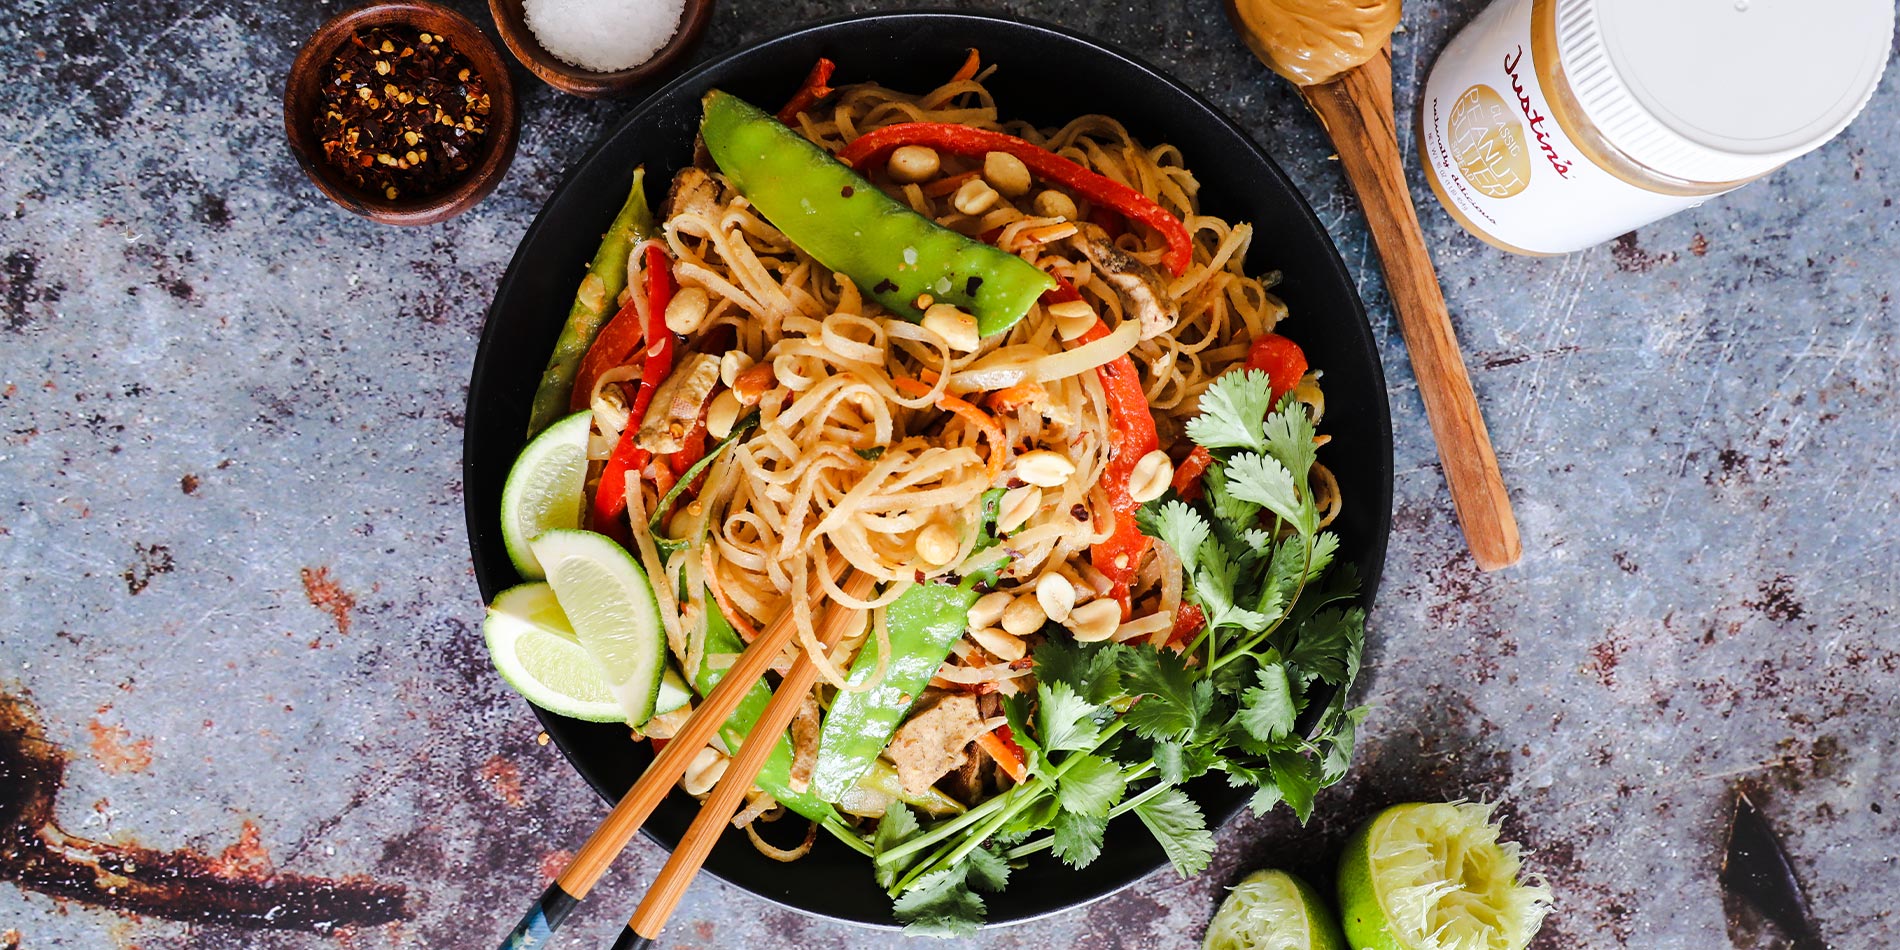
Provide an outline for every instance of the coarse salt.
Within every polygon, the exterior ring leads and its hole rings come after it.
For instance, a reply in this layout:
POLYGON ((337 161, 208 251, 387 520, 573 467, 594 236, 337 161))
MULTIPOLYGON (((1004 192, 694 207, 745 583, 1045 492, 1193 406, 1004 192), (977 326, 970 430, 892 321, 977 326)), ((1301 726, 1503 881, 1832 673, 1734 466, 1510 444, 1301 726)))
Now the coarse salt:
POLYGON ((684 0, 523 0, 524 19, 542 46, 561 60, 596 72, 611 72, 631 68, 647 61, 678 32, 684 9, 684 0))

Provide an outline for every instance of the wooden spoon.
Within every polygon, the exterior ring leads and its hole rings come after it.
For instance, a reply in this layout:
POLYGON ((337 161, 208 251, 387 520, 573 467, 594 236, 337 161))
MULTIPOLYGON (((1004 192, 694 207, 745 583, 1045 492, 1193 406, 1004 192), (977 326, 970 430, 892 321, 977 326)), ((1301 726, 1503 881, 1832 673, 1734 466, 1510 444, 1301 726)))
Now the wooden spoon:
POLYGON ((1489 571, 1508 567, 1522 558, 1521 539, 1488 432, 1483 421, 1408 189, 1395 132, 1389 40, 1398 16, 1399 0, 1228 0, 1229 16, 1257 57, 1294 82, 1332 139, 1347 177, 1359 195, 1383 268, 1461 526, 1479 568, 1489 571))

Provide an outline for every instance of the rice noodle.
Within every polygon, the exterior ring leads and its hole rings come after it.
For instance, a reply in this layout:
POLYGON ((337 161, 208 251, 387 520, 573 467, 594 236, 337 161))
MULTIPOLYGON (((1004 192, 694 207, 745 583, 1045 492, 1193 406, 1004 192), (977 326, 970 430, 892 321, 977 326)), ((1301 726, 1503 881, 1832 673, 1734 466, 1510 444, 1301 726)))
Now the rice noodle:
MULTIPOLYGON (((734 655, 705 652, 710 611, 717 608, 746 643, 783 614, 794 627, 794 643, 773 662, 782 671, 802 651, 820 674, 809 710, 882 683, 891 663, 887 607, 917 584, 946 581, 995 561, 997 550, 975 551, 983 494, 1013 485, 1001 463, 1034 449, 1054 450, 1076 467, 1063 483, 1040 488, 1040 503, 1007 533, 1001 550, 1012 559, 995 586, 1020 597, 1051 572, 1073 580, 1078 604, 1109 595, 1113 584, 1090 561, 1090 546, 1108 539, 1117 521, 1102 481, 1120 441, 1098 368, 1127 356, 1152 410, 1161 448, 1178 457, 1202 392, 1287 314, 1270 289, 1278 275, 1250 276, 1243 267, 1255 230, 1199 211, 1198 181, 1175 145, 1142 145, 1112 117, 1084 116, 1051 130, 1002 119, 982 79, 988 72, 913 96, 869 84, 843 87, 793 122, 804 137, 833 152, 865 132, 904 121, 955 123, 1017 135, 1143 193, 1183 222, 1193 244, 1192 260, 1178 276, 1161 265, 1166 243, 1148 227, 1129 227, 1113 238, 1116 249, 1157 272, 1156 292, 1179 321, 1149 340, 1124 295, 1069 240, 1041 244, 1032 230, 1063 222, 1033 196, 1053 188, 1089 217, 1088 199, 1044 181, 1019 199, 1001 196, 979 215, 960 213, 944 180, 981 171, 982 161, 943 153, 939 176, 921 184, 894 184, 873 168, 873 183, 939 224, 968 235, 982 235, 1070 284, 1110 331, 1089 343, 1065 341, 1042 303, 970 352, 955 351, 937 332, 899 318, 791 242, 716 173, 682 170, 660 234, 678 283, 708 294, 707 319, 680 341, 681 354, 737 352, 772 375, 756 405, 757 425, 715 461, 672 531, 686 549, 662 562, 652 539, 638 529, 657 496, 636 480, 628 493, 641 562, 654 578, 670 647, 690 676, 731 667, 734 655), (827 651, 817 637, 818 620, 829 604, 868 610, 872 622, 827 651), (919 537, 943 528, 956 538, 954 555, 919 555, 919 537), (873 594, 849 597, 839 581, 849 568, 878 582, 873 594), (869 645, 877 662, 849 677, 855 657, 869 645), (682 581, 688 604, 675 604, 672 587, 682 581)), ((1157 543, 1139 566, 1131 594, 1136 611, 1115 638, 1165 643, 1183 598, 1179 554, 1157 543)), ((965 633, 930 680, 938 688, 1014 694, 1033 673, 1029 661, 997 662, 965 633)), ((628 365, 605 372, 591 397, 597 430, 589 457, 603 459, 631 421, 621 394, 640 369, 628 365)), ((790 861, 811 848, 816 826, 796 850, 763 842, 750 826, 778 804, 757 790, 735 821, 767 856, 790 861)), ((1314 466, 1312 487, 1326 523, 1339 514, 1337 484, 1324 466, 1314 466)), ((1316 417, 1324 406, 1314 373, 1297 391, 1316 417)), ((809 728, 795 745, 794 784, 806 773, 809 728)), ((644 287, 643 255, 635 251, 636 281, 644 287)), ((644 316, 645 293, 629 295, 644 316)))

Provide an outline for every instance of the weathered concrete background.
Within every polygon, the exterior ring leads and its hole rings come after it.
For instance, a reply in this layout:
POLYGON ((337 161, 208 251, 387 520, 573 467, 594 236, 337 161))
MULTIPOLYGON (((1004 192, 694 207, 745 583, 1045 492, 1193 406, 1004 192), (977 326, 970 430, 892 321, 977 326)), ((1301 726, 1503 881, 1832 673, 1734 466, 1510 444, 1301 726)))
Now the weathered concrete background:
MULTIPOLYGON (((485 664, 463 529, 458 473, 464 387, 487 299, 522 230, 570 162, 628 105, 562 98, 527 76, 520 157, 494 197, 453 223, 418 231, 379 227, 342 214, 307 184, 282 143, 279 91, 295 49, 334 4, 159 1, 153 4, 13 3, 0 42, 0 371, 0 679, 14 763, 67 764, 51 817, 70 835, 241 882, 281 875, 254 906, 122 915, 102 886, 0 888, 0 947, 284 948, 488 945, 604 811, 485 664), (298 933, 280 911, 355 900, 341 934, 298 933)), ((1093 6, 1038 1, 967 4, 1057 20, 1142 52, 1227 108, 1278 156, 1324 217, 1357 274, 1383 340, 1398 437, 1397 527, 1374 635, 1374 713, 1351 783, 1326 793, 1313 828, 1278 819, 1229 826, 1219 862, 1197 882, 1158 875, 1103 905, 974 940, 992 948, 1192 947, 1224 884, 1262 863, 1326 872, 1308 855, 1384 802, 1414 798, 1497 797, 1559 896, 1543 947, 1711 948, 1730 939, 1715 875, 1733 788, 1750 782, 1784 836, 1825 933, 1844 949, 1900 944, 1895 728, 1900 592, 1900 343, 1892 294, 1900 282, 1900 72, 1847 135, 1764 182, 1608 246, 1562 259, 1512 259, 1471 240, 1415 188, 1526 535, 1526 563, 1507 574, 1478 575, 1464 553, 1362 224, 1312 119, 1232 37, 1214 0, 1093 6)), ((673 925, 672 947, 883 946, 886 937, 799 918, 708 880, 696 886, 673 925)), ((822 15, 894 4, 725 0, 702 56, 822 15)), ((1478 0, 1413 2, 1396 48, 1400 103, 1478 0)), ((572 947, 604 946, 662 855, 641 842, 573 925, 572 947)), ((0 775, 0 879, 25 876, 15 820, 54 775, 0 775)))

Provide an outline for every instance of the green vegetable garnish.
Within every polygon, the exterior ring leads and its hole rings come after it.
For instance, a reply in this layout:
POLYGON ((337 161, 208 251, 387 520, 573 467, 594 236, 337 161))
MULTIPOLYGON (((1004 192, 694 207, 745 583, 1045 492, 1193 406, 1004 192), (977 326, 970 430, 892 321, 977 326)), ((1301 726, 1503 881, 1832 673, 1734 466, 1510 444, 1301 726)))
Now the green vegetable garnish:
POLYGON ((569 412, 570 396, 580 363, 605 322, 628 279, 628 260, 632 246, 652 235, 655 226, 644 195, 644 168, 635 169, 628 198, 607 230, 577 291, 566 323, 555 344, 533 400, 528 434, 532 436, 569 412))
POLYGON ((1022 318, 1043 292, 1055 286, 1053 279, 1023 259, 935 224, 877 188, 793 129, 737 97, 715 89, 705 95, 701 134, 710 154, 728 180, 783 234, 829 269, 849 276, 859 288, 896 313, 916 322, 923 315, 916 303, 922 294, 975 316, 981 336, 1003 331, 1022 318))
POLYGON ((1310 816, 1316 791, 1343 778, 1365 709, 1345 705, 1364 647, 1364 613, 1354 605, 1358 579, 1349 565, 1329 570, 1338 538, 1323 530, 1308 478, 1317 446, 1304 407, 1286 398, 1275 403, 1267 374, 1250 371, 1221 376, 1201 397, 1201 415, 1188 424, 1189 435, 1215 457, 1205 476, 1205 500, 1191 504, 1170 496, 1142 510, 1141 529, 1176 550, 1186 575, 1184 598, 1204 611, 1208 625, 1184 650, 1050 639, 1035 651, 1037 691, 1006 700, 1005 713, 1030 775, 1025 781, 955 817, 927 827, 893 807, 872 842, 879 879, 897 899, 896 915, 918 932, 968 934, 983 918, 980 892, 1001 889, 1008 862, 1047 848, 1078 869, 1098 858, 1109 821, 1130 811, 1156 838, 1179 874, 1197 874, 1210 860, 1214 836, 1181 784, 1211 772, 1222 772, 1231 785, 1254 789, 1250 804, 1257 814, 1285 802, 1302 822, 1310 816), (1334 688, 1309 738, 1295 727, 1316 693, 1334 688))

